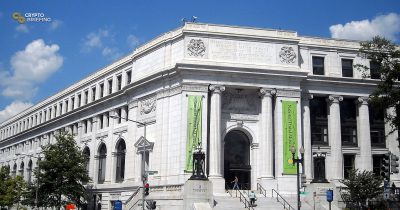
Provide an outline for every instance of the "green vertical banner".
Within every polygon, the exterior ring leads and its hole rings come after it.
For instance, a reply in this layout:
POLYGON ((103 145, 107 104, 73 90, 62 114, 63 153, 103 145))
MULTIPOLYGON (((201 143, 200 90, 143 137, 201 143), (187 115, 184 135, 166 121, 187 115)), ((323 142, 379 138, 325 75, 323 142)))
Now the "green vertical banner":
POLYGON ((293 145, 296 149, 296 155, 297 153, 298 143, 297 136, 298 138, 297 131, 297 101, 282 101, 283 134, 283 174, 296 174, 296 168, 294 164, 293 166, 292 154, 290 150, 293 145))
POLYGON ((189 95, 188 98, 188 113, 187 118, 188 122, 187 129, 187 136, 188 136, 186 148, 186 162, 185 171, 192 171, 193 169, 192 165, 193 161, 193 152, 197 147, 200 143, 201 146, 202 132, 202 102, 203 96, 199 96, 189 95))

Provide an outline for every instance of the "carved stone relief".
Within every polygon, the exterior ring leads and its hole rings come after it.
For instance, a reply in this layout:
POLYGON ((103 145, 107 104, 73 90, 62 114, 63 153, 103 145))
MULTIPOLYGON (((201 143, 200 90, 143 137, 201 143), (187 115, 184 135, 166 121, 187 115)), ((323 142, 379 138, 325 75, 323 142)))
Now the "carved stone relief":
POLYGON ((198 57, 203 57, 205 55, 206 51, 206 47, 203 41, 204 40, 198 39, 191 39, 188 44, 187 47, 187 52, 189 56, 198 57))
POLYGON ((144 99, 139 102, 140 115, 146 115, 156 111, 156 97, 152 97, 150 98, 144 99))
POLYGON ((282 47, 279 53, 279 58, 282 63, 290 64, 295 63, 296 59, 297 61, 297 56, 295 51, 294 51, 293 47, 289 47, 286 46, 282 47))

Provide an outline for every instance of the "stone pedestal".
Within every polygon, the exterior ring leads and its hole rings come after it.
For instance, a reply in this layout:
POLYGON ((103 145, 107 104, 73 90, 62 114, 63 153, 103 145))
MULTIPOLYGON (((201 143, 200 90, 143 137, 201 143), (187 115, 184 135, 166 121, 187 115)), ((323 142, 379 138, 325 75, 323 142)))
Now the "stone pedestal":
POLYGON ((214 200, 213 199, 213 185, 211 181, 207 180, 187 180, 184 186, 184 210, 205 210, 212 209, 214 200))

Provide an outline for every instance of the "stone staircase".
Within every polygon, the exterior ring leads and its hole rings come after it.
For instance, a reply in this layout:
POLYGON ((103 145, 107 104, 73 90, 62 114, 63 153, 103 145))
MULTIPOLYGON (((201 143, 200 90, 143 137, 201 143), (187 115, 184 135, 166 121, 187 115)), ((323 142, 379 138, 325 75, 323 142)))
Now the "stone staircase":
MULTIPOLYGON (((244 203, 240 202, 239 196, 239 194, 237 198, 235 190, 231 191, 232 195, 232 198, 229 193, 222 194, 218 195, 214 195, 215 204, 216 204, 213 209, 216 210, 248 210, 248 209, 252 210, 252 208, 245 208, 245 207, 244 203)), ((257 193, 256 192, 257 200, 255 203, 257 205, 253 207, 254 210, 258 209, 279 210, 289 209, 287 205, 286 204, 286 208, 284 208, 284 206, 281 202, 277 201, 276 197, 272 198, 273 197, 264 197, 264 195, 257 193)), ((290 204, 290 205, 296 209, 296 197, 284 197, 290 204)), ((305 206, 301 209, 308 210, 312 210, 312 208, 308 208, 308 206, 305 206)), ((240 191, 247 197, 247 191, 245 190, 240 191)))

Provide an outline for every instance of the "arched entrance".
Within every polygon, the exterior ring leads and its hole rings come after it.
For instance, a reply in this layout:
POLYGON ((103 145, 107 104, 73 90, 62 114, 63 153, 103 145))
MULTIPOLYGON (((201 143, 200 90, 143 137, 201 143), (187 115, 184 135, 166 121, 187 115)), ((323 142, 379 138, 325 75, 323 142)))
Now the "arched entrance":
POLYGON ((248 136, 243 132, 239 130, 232 130, 225 135, 224 142, 224 176, 226 184, 231 188, 233 184, 231 183, 234 179, 236 175, 239 180, 239 187, 242 189, 246 188, 250 190, 251 182, 251 177, 250 154, 250 141, 248 136))

